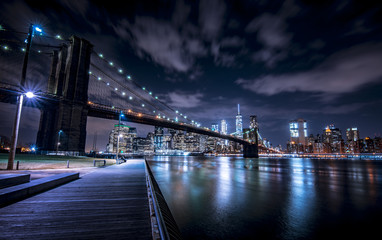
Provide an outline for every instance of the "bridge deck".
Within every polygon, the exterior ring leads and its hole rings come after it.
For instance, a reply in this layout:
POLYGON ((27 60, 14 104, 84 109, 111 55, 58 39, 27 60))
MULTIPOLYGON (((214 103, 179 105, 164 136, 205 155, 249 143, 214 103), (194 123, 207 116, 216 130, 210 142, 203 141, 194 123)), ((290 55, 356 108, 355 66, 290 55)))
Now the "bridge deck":
POLYGON ((0 209, 0 239, 152 239, 150 218, 145 175, 144 160, 131 160, 124 164, 103 168, 84 176, 80 179, 17 203, 0 209))

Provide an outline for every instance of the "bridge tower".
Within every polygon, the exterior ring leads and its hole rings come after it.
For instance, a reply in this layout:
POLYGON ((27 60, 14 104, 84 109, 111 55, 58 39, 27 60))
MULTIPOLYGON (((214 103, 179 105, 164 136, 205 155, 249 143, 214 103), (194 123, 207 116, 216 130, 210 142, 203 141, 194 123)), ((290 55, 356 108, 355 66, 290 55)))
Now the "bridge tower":
POLYGON ((73 154, 81 154, 85 152, 86 135, 88 90, 90 58, 93 46, 86 40, 72 35, 69 44, 62 45, 61 49, 53 51, 53 57, 50 76, 48 82, 48 93, 55 94, 61 98, 57 102, 41 110, 40 124, 37 136, 37 146, 40 151, 64 151, 73 154))

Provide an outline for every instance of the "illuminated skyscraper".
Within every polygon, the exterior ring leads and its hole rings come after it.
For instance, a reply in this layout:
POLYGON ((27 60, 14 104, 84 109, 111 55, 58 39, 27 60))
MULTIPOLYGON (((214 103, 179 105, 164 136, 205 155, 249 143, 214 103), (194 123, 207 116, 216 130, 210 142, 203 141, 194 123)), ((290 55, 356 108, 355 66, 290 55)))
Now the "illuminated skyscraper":
POLYGON ((299 118, 301 119, 294 120, 289 123, 290 133, 290 139, 291 143, 300 144, 305 146, 307 143, 307 124, 306 120, 299 118))
POLYGON ((219 132, 219 128, 218 123, 213 123, 211 129, 212 131, 219 132))
POLYGON ((348 141, 352 141, 357 142, 355 141, 359 140, 359 132, 357 128, 356 127, 354 128, 348 128, 346 132, 346 136, 348 141))
POLYGON ((242 115, 240 113, 240 104, 238 104, 238 113, 236 117, 236 136, 240 138, 243 138, 243 132, 242 119, 242 115))
POLYGON ((221 120, 221 133, 223 134, 227 134, 227 130, 228 128, 226 120, 221 120))

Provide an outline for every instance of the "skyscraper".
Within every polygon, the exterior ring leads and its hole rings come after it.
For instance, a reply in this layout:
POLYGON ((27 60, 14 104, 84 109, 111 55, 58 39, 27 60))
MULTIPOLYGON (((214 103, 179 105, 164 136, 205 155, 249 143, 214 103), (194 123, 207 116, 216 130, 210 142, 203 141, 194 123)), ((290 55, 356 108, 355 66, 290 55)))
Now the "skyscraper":
POLYGON ((213 123, 211 127, 211 130, 217 132, 219 132, 219 128, 218 123, 213 123))
POLYGON ((228 128, 226 120, 221 120, 221 133, 223 134, 227 134, 227 130, 228 128))
POLYGON ((356 127, 354 128, 348 128, 346 132, 347 141, 352 141, 356 142, 359 138, 359 132, 357 128, 356 127))
POLYGON ((240 104, 238 104, 238 114, 236 116, 236 136, 240 138, 243 138, 243 132, 242 119, 242 115, 240 113, 240 104))
POLYGON ((307 124, 306 120, 300 118, 296 120, 294 120, 289 122, 290 134, 290 141, 293 143, 300 144, 305 146, 307 143, 307 124))

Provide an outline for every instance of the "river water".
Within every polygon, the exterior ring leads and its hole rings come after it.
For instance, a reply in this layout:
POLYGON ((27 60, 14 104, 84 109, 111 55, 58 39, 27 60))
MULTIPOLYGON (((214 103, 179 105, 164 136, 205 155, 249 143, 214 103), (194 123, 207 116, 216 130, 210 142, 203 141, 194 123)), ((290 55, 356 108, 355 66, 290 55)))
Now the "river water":
POLYGON ((246 159, 239 157, 159 157, 147 158, 157 181, 185 239, 332 239, 337 237, 341 239, 353 238, 360 236, 364 239, 371 239, 380 236, 382 225, 382 161, 368 160, 321 160, 294 158, 284 159, 246 159))

